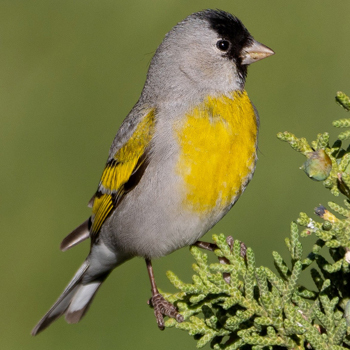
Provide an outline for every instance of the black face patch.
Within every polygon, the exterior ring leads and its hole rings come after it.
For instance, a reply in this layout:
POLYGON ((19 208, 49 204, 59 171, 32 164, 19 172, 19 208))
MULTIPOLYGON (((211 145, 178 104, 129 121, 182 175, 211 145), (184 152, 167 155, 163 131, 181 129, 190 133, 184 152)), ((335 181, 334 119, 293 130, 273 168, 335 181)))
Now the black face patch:
POLYGON ((253 43, 253 38, 249 32, 239 19, 228 13, 220 10, 207 10, 197 13, 198 17, 208 21, 212 29, 218 33, 218 40, 223 39, 230 42, 230 47, 228 51, 223 53, 223 56, 235 61, 239 73, 243 79, 246 77, 247 71, 247 65, 241 65, 242 59, 240 56, 243 49, 249 46, 253 43))

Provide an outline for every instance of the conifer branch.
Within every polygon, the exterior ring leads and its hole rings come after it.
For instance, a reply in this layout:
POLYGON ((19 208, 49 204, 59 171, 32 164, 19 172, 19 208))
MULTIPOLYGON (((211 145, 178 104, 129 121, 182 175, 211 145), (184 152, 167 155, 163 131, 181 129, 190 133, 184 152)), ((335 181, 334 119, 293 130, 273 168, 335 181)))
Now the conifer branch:
MULTIPOLYGON (((328 209, 322 205, 314 209, 319 219, 315 220, 302 212, 296 221, 291 223, 290 236, 285 241, 291 257, 286 260, 277 252, 272 252, 277 274, 267 267, 257 266, 252 248, 242 249, 242 243, 236 240, 228 239, 222 234, 213 236, 213 252, 219 259, 218 263, 208 264, 208 254, 193 246, 189 249, 195 261, 192 267, 195 273, 191 283, 184 283, 171 271, 166 272, 169 280, 180 291, 174 294, 162 293, 169 302, 175 303, 186 321, 178 323, 173 319, 166 320, 166 326, 185 330, 197 340, 197 348, 201 348, 209 343, 214 350, 232 350, 245 348, 254 350, 286 348, 290 349, 341 350, 350 347, 350 151, 349 145, 342 147, 342 142, 350 138, 350 129, 340 133, 337 140, 330 146, 328 133, 318 134, 315 141, 309 142, 304 138, 298 138, 290 132, 278 133, 278 139, 289 143, 292 148, 307 158, 302 168, 311 179, 322 182, 325 188, 329 189, 334 196, 345 195, 344 206, 332 201, 328 203, 328 209), (316 243, 308 254, 303 253, 302 239, 314 237, 316 243), (301 274, 307 274, 314 282, 314 288, 309 289, 299 283, 301 274), (328 249, 332 261, 326 259, 328 249)), ((346 111, 350 111, 350 98, 343 93, 337 92, 336 100, 346 111)), ((350 128, 350 119, 341 119, 333 122, 333 126, 340 128, 350 128)))

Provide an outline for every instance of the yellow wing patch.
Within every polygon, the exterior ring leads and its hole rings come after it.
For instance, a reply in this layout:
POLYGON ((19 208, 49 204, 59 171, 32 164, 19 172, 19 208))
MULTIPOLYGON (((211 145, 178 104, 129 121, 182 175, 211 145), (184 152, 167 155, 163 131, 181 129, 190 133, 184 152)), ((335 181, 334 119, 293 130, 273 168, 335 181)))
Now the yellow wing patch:
POLYGON ((185 188, 184 205, 194 211, 200 213, 208 213, 217 206, 224 208, 238 198, 254 169, 256 157, 257 133, 257 122, 254 110, 246 92, 234 92, 232 97, 223 96, 215 98, 210 96, 201 104, 189 113, 181 124, 176 127, 175 131, 181 150, 177 165, 177 171, 184 180, 185 188))
POLYGON ((117 151, 114 157, 107 165, 102 175, 100 183, 107 192, 111 193, 120 192, 122 185, 126 183, 133 172, 140 159, 151 140, 154 132, 155 123, 154 116, 154 112, 153 110, 147 114, 139 124, 132 136, 124 146, 117 151))
POLYGON ((155 121, 154 111, 152 110, 141 120, 129 140, 119 149, 111 160, 107 163, 105 168, 101 177, 99 188, 95 197, 92 210, 92 222, 91 231, 92 235, 96 235, 100 230, 103 224, 107 218, 116 207, 127 189, 125 187, 132 176, 142 165, 145 159, 144 154, 146 149, 149 145, 154 133, 155 121))

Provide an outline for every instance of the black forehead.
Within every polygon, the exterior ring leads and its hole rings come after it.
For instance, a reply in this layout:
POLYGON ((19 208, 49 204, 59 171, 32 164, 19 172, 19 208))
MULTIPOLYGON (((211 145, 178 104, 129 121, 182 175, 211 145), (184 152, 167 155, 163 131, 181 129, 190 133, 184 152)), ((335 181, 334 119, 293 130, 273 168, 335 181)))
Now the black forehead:
POLYGON ((251 44, 253 39, 248 30, 238 18, 224 11, 218 10, 206 10, 198 13, 198 17, 205 20, 209 23, 210 28, 217 32, 219 38, 222 38, 230 41, 233 47, 231 48, 236 52, 240 52, 243 47, 251 44))

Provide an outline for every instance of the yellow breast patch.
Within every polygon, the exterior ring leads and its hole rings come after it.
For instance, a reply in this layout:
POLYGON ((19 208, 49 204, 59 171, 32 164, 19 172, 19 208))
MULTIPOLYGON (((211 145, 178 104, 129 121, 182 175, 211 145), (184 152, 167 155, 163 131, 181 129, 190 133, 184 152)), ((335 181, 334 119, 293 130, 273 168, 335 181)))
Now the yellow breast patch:
POLYGON ((180 154, 176 168, 179 175, 183 178, 185 185, 185 194, 184 205, 194 211, 200 213, 206 213, 212 211, 215 207, 224 208, 239 196, 243 189, 248 177, 254 171, 256 156, 257 134, 258 129, 257 122, 253 107, 246 92, 234 92, 232 96, 210 97, 186 115, 183 121, 175 127, 175 133, 180 145, 180 154))

